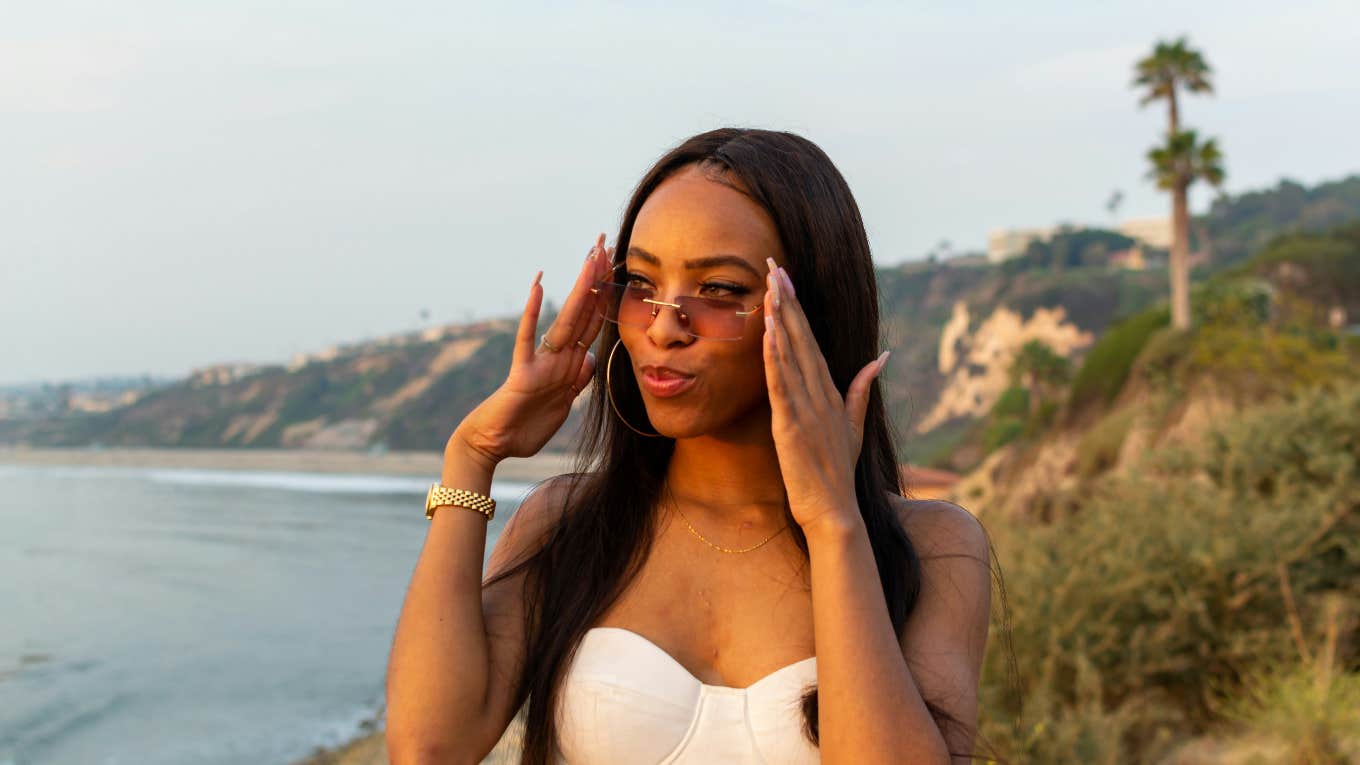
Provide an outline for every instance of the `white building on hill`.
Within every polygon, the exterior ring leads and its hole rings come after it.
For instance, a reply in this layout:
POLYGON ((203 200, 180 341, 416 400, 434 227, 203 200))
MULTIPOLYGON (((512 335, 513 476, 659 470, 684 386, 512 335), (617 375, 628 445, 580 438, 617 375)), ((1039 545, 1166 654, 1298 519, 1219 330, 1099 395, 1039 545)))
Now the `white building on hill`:
MULTIPOLYGON (((988 234, 987 258, 991 263, 998 263, 1023 254, 1032 241, 1049 241, 1063 226, 1052 226, 1037 228, 996 229, 988 234)), ((1130 218, 1113 229, 1154 249, 1169 249, 1172 238, 1171 218, 1167 217, 1130 218)), ((1106 228, 1105 226, 1091 225, 1088 228, 1106 228)))

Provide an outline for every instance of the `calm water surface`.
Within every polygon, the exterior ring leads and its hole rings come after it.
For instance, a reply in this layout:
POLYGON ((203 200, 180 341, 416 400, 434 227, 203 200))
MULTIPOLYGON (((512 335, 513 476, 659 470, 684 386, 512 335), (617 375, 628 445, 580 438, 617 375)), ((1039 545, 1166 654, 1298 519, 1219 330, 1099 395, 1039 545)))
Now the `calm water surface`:
MULTIPOLYGON (((261 472, 0 465, 0 765, 180 763, 280 765, 350 738, 381 709, 385 666, 401 601, 427 530, 422 503, 431 478, 261 472)), ((499 481, 492 492, 499 504, 488 534, 488 556, 497 534, 529 486, 499 481)))

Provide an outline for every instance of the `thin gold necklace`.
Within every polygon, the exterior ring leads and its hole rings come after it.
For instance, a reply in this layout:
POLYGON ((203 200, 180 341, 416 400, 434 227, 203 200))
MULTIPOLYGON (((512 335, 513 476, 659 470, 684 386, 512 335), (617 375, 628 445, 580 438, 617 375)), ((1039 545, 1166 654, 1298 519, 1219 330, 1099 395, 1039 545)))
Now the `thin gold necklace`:
POLYGON ((742 549, 735 549, 723 547, 712 542, 703 537, 690 523, 687 518, 680 509, 678 502, 675 502, 675 509, 691 533, 692 533, 702 541, 720 552, 729 553, 745 553, 756 549, 768 542, 783 531, 788 528, 787 523, 768 537, 757 544, 753 546, 742 549))

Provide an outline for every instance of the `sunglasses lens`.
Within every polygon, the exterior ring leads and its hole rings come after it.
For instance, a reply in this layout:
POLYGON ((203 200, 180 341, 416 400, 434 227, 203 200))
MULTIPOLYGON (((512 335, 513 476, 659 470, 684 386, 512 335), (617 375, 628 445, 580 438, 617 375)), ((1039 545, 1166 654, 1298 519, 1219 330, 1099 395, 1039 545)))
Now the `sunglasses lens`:
POLYGON ((743 307, 737 302, 709 298, 691 297, 681 297, 676 301, 681 307, 681 311, 690 318, 689 331, 697 336, 709 339, 732 340, 742 337, 746 319, 739 313, 743 307))
POLYGON ((594 284, 595 291, 604 297, 599 311, 604 318, 615 323, 646 328, 652 322, 652 312, 655 306, 645 300, 654 298, 654 290, 611 282, 599 281, 594 284))
MULTIPOLYGON (((689 333, 704 339, 733 340, 742 337, 746 322, 742 304, 733 301, 696 297, 678 297, 675 302, 681 323, 689 333)), ((604 298, 600 311, 604 318, 615 323, 646 328, 652 323, 654 312, 671 308, 646 301, 657 299, 652 289, 601 281, 595 283, 594 290, 604 298)))

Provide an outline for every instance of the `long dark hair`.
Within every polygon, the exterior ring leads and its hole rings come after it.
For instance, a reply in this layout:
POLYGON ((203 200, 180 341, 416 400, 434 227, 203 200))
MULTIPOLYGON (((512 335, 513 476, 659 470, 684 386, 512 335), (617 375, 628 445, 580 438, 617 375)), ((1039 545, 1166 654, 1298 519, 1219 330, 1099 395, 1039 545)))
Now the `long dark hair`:
MULTIPOLYGON (((664 478, 674 444, 673 439, 641 436, 619 421, 607 401, 605 359, 618 337, 617 325, 605 323, 595 352, 599 359, 577 454, 577 472, 572 474, 561 518, 516 564, 487 581, 484 587, 525 569, 526 655, 514 696, 514 709, 527 702, 523 764, 549 765, 557 743, 555 712, 562 678, 580 640, 621 594, 649 555, 664 478)), ((879 301, 869 243, 859 210, 848 185, 826 154, 811 141, 791 133, 752 129, 722 128, 691 137, 661 157, 639 182, 626 209, 616 241, 618 254, 626 253, 636 217, 651 192, 683 166, 697 165, 713 178, 749 196, 770 215, 778 231, 789 274, 838 389, 844 394, 856 373, 879 353, 879 301)), ((855 487, 894 630, 900 636, 916 603, 921 585, 920 561, 887 495, 902 493, 897 452, 877 382, 870 392, 861 453, 855 471, 855 487)), ((627 422, 647 431, 650 425, 635 376, 615 373, 612 393, 627 422)), ((803 697, 804 733, 815 745, 818 741, 817 690, 812 685, 803 697)), ((786 519, 798 547, 807 555, 807 539, 786 509, 786 519)), ((626 347, 619 345, 614 369, 629 369, 626 347)), ((954 721, 933 703, 926 704, 941 724, 954 721)))

